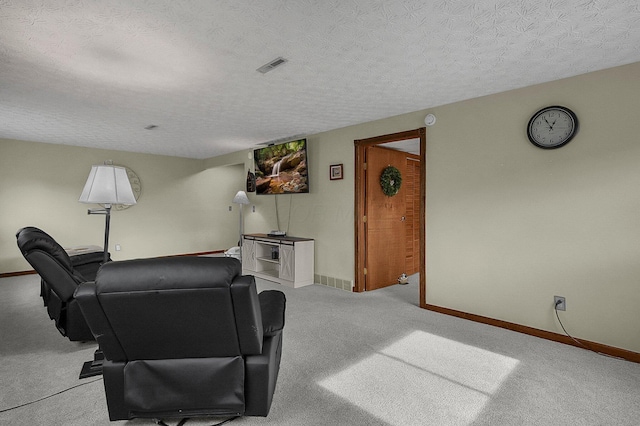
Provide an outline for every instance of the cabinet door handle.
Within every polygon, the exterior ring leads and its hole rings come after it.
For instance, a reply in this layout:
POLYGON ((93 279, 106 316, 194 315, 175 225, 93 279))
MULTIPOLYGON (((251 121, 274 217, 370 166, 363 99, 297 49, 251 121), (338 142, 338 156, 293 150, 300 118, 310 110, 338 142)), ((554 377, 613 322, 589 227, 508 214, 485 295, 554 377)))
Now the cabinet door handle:
POLYGON ((402 220, 404 222, 406 219, 405 215, 404 217, 403 215, 401 218, 401 222, 402 220))

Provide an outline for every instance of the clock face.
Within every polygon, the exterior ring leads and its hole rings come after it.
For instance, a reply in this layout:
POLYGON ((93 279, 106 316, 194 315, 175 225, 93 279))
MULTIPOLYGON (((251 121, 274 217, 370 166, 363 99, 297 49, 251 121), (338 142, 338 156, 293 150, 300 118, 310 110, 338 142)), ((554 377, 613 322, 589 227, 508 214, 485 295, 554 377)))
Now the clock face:
POLYGON ((570 109, 559 106, 551 106, 542 109, 535 113, 530 120, 528 126, 527 131, 529 139, 533 144, 541 148, 548 149, 558 148, 568 143, 576 134, 578 127, 578 122, 577 117, 570 109))

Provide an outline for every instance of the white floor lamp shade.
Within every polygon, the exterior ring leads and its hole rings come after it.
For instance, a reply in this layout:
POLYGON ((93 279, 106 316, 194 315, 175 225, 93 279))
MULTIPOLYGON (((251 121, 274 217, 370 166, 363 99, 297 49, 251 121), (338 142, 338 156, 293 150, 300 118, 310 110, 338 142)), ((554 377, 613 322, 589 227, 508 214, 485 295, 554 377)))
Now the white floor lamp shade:
POLYGON ((115 204, 133 205, 137 203, 125 168, 111 165, 93 165, 79 200, 79 202, 90 204, 102 204, 106 207, 103 209, 89 209, 87 214, 106 214, 105 225, 104 258, 104 262, 108 262, 108 249, 110 218, 111 206, 115 204))
POLYGON ((117 204, 132 205, 136 204, 135 197, 125 168, 111 165, 93 165, 88 178, 79 200, 81 203, 100 204, 117 204))

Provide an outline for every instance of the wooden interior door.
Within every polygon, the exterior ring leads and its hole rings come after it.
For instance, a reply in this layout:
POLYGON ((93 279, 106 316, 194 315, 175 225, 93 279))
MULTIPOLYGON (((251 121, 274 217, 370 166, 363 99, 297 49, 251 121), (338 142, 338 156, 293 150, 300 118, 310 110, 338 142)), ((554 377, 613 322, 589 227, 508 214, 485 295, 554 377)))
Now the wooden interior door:
POLYGON ((420 170, 421 164, 419 155, 406 154, 406 176, 403 180, 403 186, 406 182, 406 223, 405 227, 406 237, 406 253, 405 272, 408 276, 419 272, 420 252, 420 170))
POLYGON ((400 275, 406 272, 406 198, 407 186, 404 179, 397 194, 393 196, 385 195, 380 184, 380 177, 384 169, 388 166, 394 166, 399 170, 402 176, 406 176, 406 153, 377 146, 368 146, 365 153, 366 161, 366 201, 365 212, 367 218, 365 223, 366 241, 366 290, 372 290, 396 284, 400 275))
POLYGON ((369 290, 366 281, 367 248, 365 228, 366 219, 366 147, 411 139, 420 138, 420 166, 419 191, 420 203, 418 223, 419 245, 418 249, 419 285, 419 305, 424 308, 428 306, 426 302, 426 180, 426 126, 416 129, 362 139, 354 140, 355 154, 354 186, 355 200, 355 213, 354 217, 355 239, 355 273, 354 292, 361 292, 369 290))

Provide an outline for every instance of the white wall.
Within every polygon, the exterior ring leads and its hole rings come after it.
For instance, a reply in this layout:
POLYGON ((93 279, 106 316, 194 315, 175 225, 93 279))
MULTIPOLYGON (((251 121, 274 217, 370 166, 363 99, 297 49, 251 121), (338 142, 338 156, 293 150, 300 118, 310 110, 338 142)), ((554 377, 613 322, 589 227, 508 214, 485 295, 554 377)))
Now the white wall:
MULTIPOLYGON (((554 294, 566 297, 568 310, 562 314, 565 326, 574 336, 640 353, 640 143, 640 63, 439 107, 315 135, 309 137, 311 194, 292 196, 293 210, 290 234, 316 238, 316 273, 353 280, 354 269, 354 140, 422 127, 424 116, 430 112, 437 116, 437 125, 427 128, 427 303, 559 333, 552 306, 554 294), (558 150, 542 150, 532 145, 526 137, 526 126, 531 115, 542 107, 557 104, 569 107, 578 115, 581 130, 573 141, 558 150), (345 163, 345 180, 329 181, 329 164, 345 163)), ((262 232, 275 227, 272 197, 251 197, 259 212, 247 218, 247 232, 262 232)), ((250 165, 246 151, 233 158, 250 165)), ((210 163, 230 161, 222 157, 210 163)))
POLYGON ((567 311, 563 315, 564 324, 574 336, 640 352, 640 194, 640 119, 640 63, 436 108, 437 122, 427 133, 427 302, 433 304, 561 333, 552 309, 553 295, 567 297, 567 311), (577 114, 580 124, 579 134, 568 145, 556 150, 542 150, 529 143, 525 130, 529 118, 538 108, 558 104, 569 107, 577 114))
MULTIPOLYGON (((427 303, 560 333, 552 311, 553 295, 566 296, 568 309, 563 315, 565 326, 574 336, 640 353, 640 194, 640 119, 640 63, 625 66, 309 136, 310 193, 278 197, 282 222, 292 205, 289 234, 316 239, 315 273, 350 280, 354 278, 354 140, 422 127, 427 112, 437 115, 437 125, 427 128, 427 303), (556 104, 568 106, 579 116, 581 130, 575 139, 562 149, 546 151, 530 145, 524 130, 531 115, 541 107, 556 104), (329 164, 344 163, 345 180, 329 181, 329 164)), ((172 254, 222 249, 234 244, 235 237, 225 234, 225 226, 237 233, 237 211, 225 212, 240 180, 241 189, 252 161, 246 151, 201 161, 0 140, 0 273, 27 269, 15 246, 14 232, 23 225, 35 225, 68 238, 66 245, 101 242, 103 227, 100 217, 86 216, 86 207, 76 202, 90 165, 110 159, 133 168, 145 183, 145 201, 125 212, 114 214, 112 240, 124 246, 117 258, 172 254), (236 164, 239 176, 227 183, 218 168, 236 164), (228 186, 230 190, 222 196, 217 191, 228 186)), ((263 232, 276 228, 274 197, 249 195, 257 211, 246 215, 245 232, 263 232)))
POLYGON ((64 246, 91 244, 102 246, 104 235, 104 216, 86 215, 87 207, 99 207, 79 203, 78 199, 92 164, 102 164, 106 159, 128 167, 136 172, 142 182, 142 195, 138 204, 126 210, 112 212, 110 239, 110 250, 115 260, 219 250, 234 246, 238 238, 238 213, 235 204, 231 213, 227 210, 236 191, 242 188, 243 170, 241 166, 208 170, 203 168, 203 161, 180 158, 8 140, 0 140, 0 247, 0 274, 32 269, 18 251, 14 235, 20 227, 31 225, 39 227, 52 235, 64 246), (116 252, 113 247, 116 243, 121 245, 122 251, 116 252))
MULTIPOLYGON (((256 212, 251 214, 251 206, 246 211, 250 212, 245 215, 245 233, 264 233, 278 228, 275 212, 275 203, 277 198, 280 217, 280 227, 292 236, 311 238, 315 239, 315 273, 349 281, 354 279, 355 258, 354 227, 354 165, 355 159, 354 140, 418 128, 424 125, 424 114, 420 112, 330 131, 308 136, 309 180, 310 190, 309 194, 281 195, 257 195, 253 193, 248 194, 250 201, 256 208, 256 212), (329 169, 331 164, 343 164, 344 180, 329 180, 329 169), (286 225, 291 204, 291 219, 288 229, 286 225)), ((213 168, 230 164, 245 164, 245 180, 247 171, 254 169, 252 150, 248 150, 209 159, 205 161, 205 168, 213 168)))

